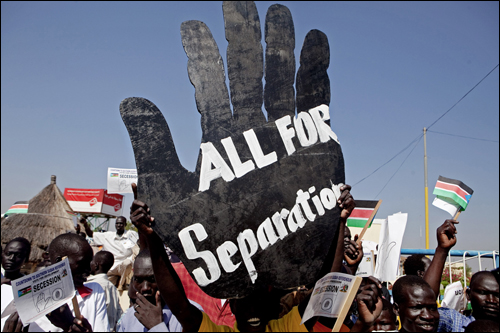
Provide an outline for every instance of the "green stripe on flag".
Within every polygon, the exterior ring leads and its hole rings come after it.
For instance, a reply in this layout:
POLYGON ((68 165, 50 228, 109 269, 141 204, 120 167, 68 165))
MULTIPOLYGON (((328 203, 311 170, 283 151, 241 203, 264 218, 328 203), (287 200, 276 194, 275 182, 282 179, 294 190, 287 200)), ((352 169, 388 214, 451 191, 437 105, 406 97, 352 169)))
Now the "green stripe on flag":
MULTIPOLYGON (((364 228, 365 225, 368 220, 369 219, 364 219, 348 218, 347 222, 347 226, 350 227, 355 227, 364 228)), ((371 222, 370 225, 371 227, 371 222)))
POLYGON ((436 187, 433 193, 434 194, 441 199, 447 201, 445 198, 451 199, 452 200, 457 204, 461 206, 463 208, 460 210, 465 210, 468 204, 465 200, 454 192, 450 191, 442 190, 436 187))
POLYGON ((28 209, 24 208, 13 208, 15 209, 10 209, 6 212, 3 214, 16 214, 27 213, 28 211, 28 209))

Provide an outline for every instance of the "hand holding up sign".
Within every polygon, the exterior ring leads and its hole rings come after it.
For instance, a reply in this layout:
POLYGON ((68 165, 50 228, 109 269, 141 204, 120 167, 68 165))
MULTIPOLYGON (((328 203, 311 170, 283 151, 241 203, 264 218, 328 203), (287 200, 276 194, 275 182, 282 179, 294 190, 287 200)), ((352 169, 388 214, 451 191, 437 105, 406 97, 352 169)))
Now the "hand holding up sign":
POLYGON ((455 225, 460 222, 450 219, 446 219, 442 225, 437 228, 436 232, 438 245, 430 265, 424 275, 424 279, 428 282, 436 295, 440 295, 440 289, 441 279, 445 263, 450 249, 455 245, 457 240, 456 236, 457 232, 455 225))
POLYGON ((345 184, 340 187, 341 194, 338 200, 339 207, 342 208, 341 215, 341 219, 344 224, 356 206, 355 200, 354 200, 350 191, 353 188, 349 185, 345 184))
POLYGON ((23 323, 19 316, 17 311, 13 313, 12 313, 6 321, 3 328, 3 332, 22 332, 23 330, 23 323))
POLYGON ((448 251, 456 244, 457 240, 456 236, 457 232, 455 225, 460 222, 450 219, 448 219, 436 230, 438 246, 439 247, 448 251))
POLYGON ((137 200, 137 185, 134 183, 131 184, 134 195, 134 200, 131 206, 130 213, 131 221, 137 228, 140 234, 147 236, 153 235, 154 231, 152 228, 152 225, 155 219, 149 215, 150 210, 144 202, 137 200))
POLYGON ((350 240, 344 244, 346 244, 344 258, 347 264, 351 269, 354 276, 358 267, 364 255, 363 248, 361 240, 358 240, 358 235, 355 235, 354 240, 350 240))
POLYGON ((265 88, 262 82, 264 71, 264 52, 262 48, 260 20, 254 2, 224 2, 223 7, 226 35, 228 42, 227 63, 232 109, 225 81, 224 65, 217 46, 207 26, 199 21, 184 22, 181 27, 182 43, 188 58, 188 75, 195 88, 196 104, 201 115, 202 139, 196 172, 189 172, 179 162, 168 125, 159 109, 151 102, 142 98, 129 98, 121 102, 120 113, 132 140, 139 180, 138 198, 148 204, 158 223, 149 224, 180 258, 203 290, 212 296, 226 298, 248 292, 259 285, 272 284, 283 289, 313 282, 325 258, 309 259, 317 253, 327 253, 339 222, 340 209, 337 205, 340 193, 339 186, 344 183, 344 163, 340 146, 329 122, 330 85, 327 71, 330 56, 327 38, 321 31, 313 30, 307 34, 302 49, 294 94, 295 60, 294 51, 295 41, 292 17, 288 9, 280 5, 272 5, 267 12, 265 27, 265 88), (267 122, 262 112, 263 102, 268 116, 267 122))
POLYGON ((371 276, 365 280, 365 285, 361 286, 358 291, 356 298, 358 306, 359 317, 361 321, 365 324, 367 328, 370 327, 380 314, 382 310, 382 292, 381 290, 382 286, 380 282, 375 277, 371 276))
POLYGON ((80 315, 80 318, 74 317, 68 305, 64 303, 64 305, 56 309, 46 316, 53 325, 63 329, 64 331, 69 332, 93 332, 92 327, 86 318, 80 315))

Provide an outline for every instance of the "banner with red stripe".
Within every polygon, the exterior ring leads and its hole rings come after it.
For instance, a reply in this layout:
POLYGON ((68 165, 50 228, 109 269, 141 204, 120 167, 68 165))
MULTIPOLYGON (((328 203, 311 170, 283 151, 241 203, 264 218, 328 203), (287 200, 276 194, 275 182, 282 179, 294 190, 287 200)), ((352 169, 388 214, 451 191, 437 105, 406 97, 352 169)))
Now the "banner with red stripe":
MULTIPOLYGON (((356 207, 351 213, 351 214, 347 220, 347 227, 358 227, 363 228, 373 212, 376 206, 377 206, 378 200, 371 201, 365 200, 356 200, 356 207)), ((369 226, 371 228, 371 222, 369 226)))
POLYGON ((17 201, 9 208, 7 212, 4 213, 4 215, 19 214, 23 213, 27 213, 28 211, 29 202, 27 201, 17 201))
POLYGON ((436 207, 443 209, 447 211, 454 216, 453 211, 445 207, 453 206, 450 208, 456 207, 456 211, 460 210, 461 211, 465 210, 473 193, 473 190, 462 182, 458 180, 448 178, 439 176, 436 186, 433 192, 436 196, 437 201, 433 202, 436 207))

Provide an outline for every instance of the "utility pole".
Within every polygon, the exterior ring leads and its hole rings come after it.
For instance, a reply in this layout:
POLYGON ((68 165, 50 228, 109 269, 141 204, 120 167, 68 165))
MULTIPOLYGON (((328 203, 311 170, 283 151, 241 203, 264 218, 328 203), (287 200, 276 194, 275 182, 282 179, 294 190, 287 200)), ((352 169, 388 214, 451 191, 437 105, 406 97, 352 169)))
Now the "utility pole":
POLYGON ((426 143, 426 133, 427 129, 424 127, 423 131, 424 143, 424 169, 425 201, 425 233, 426 249, 429 249, 429 230, 428 199, 428 190, 427 169, 427 164, 426 143))

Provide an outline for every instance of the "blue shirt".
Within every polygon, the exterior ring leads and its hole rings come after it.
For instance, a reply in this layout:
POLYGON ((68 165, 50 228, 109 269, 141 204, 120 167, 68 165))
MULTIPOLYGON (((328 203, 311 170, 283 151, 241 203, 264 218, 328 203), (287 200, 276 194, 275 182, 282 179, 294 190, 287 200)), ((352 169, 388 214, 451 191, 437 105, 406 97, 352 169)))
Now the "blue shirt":
MULTIPOLYGON (((134 314, 136 312, 133 306, 127 309, 125 313, 117 323, 116 332, 178 332, 182 332, 182 326, 177 319, 165 303, 163 310, 163 322, 157 325, 149 330, 141 324, 134 314)), ((190 300, 191 304, 192 304, 202 311, 203 311, 202 307, 198 304, 190 300)))
POLYGON ((440 316, 437 332, 464 332, 465 327, 472 322, 476 319, 472 316, 465 316, 461 314, 457 311, 453 309, 442 307, 438 309, 440 316))

